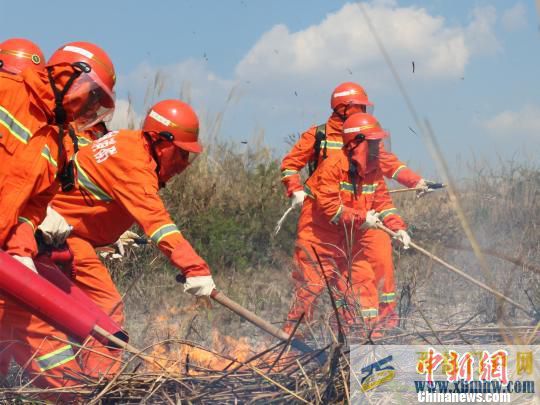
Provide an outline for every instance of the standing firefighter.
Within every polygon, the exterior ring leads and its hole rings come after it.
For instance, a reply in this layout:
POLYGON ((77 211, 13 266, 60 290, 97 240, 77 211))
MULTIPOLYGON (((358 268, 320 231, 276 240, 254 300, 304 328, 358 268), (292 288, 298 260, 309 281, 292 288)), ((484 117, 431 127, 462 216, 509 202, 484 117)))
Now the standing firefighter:
MULTIPOLYGON (((171 219, 158 193, 168 180, 188 167, 192 157, 203 151, 198 139, 199 122, 196 115, 189 105, 177 100, 166 100, 158 103, 150 109, 142 130, 123 130, 110 132, 79 151, 74 158, 80 191, 57 194, 51 205, 74 227, 66 242, 73 255, 70 273, 74 282, 106 313, 110 313, 113 320, 121 325, 124 320, 122 301, 108 271, 96 255, 95 248, 115 243, 121 234, 136 222, 186 278, 183 290, 196 296, 209 296, 215 286, 208 265, 194 250, 171 219)), ((88 349, 82 352, 79 361, 83 373, 91 376, 112 375, 118 371, 119 363, 113 360, 121 354, 118 350, 106 348, 97 341, 92 340, 88 349)), ((58 377, 70 370, 78 368, 78 362, 74 359, 51 370, 58 377)), ((30 331, 42 340, 54 332, 53 327, 30 331)), ((67 383, 60 378, 60 384, 67 383)))
MULTIPOLYGON (((342 133, 343 122, 354 113, 370 111, 373 106, 362 86, 355 83, 347 82, 336 87, 331 96, 330 104, 333 112, 326 123, 312 128, 302 134, 300 139, 282 161, 282 181, 286 188, 287 195, 291 197, 293 206, 303 204, 305 194, 299 171, 308 164, 310 176, 320 163, 334 154, 340 154, 343 146, 342 133)), ((380 292, 380 304, 379 311, 382 318, 386 318, 388 328, 397 325, 397 317, 395 313, 395 296, 394 273, 390 238, 383 231, 375 230, 365 237, 365 256, 380 277, 377 281, 380 292)), ((429 182, 423 179, 397 159, 395 155, 385 150, 382 142, 379 142, 379 165, 383 176, 391 178, 408 187, 423 187, 427 192, 429 182)), ((302 210, 299 223, 308 223, 313 220, 310 212, 302 210)))
MULTIPOLYGON (((304 312, 308 323, 312 317, 313 302, 325 287, 325 282, 311 247, 316 249, 321 258, 324 271, 328 278, 335 282, 343 296, 348 322, 361 318, 368 329, 374 328, 379 319, 379 300, 376 282, 384 277, 384 269, 379 266, 372 266, 369 254, 387 254, 385 245, 373 245, 373 234, 380 231, 374 229, 379 221, 398 233, 406 245, 410 240, 405 230, 405 225, 393 205, 386 187, 379 161, 380 140, 388 136, 373 116, 365 113, 358 113, 349 117, 344 123, 342 136, 344 147, 321 162, 319 167, 306 183, 305 189, 307 194, 299 221, 295 257, 297 268, 293 275, 295 283, 295 298, 288 316, 288 321, 297 321, 304 312), (360 311, 353 311, 358 306, 360 311)), ((295 322, 288 322, 285 329, 289 332, 295 322)))

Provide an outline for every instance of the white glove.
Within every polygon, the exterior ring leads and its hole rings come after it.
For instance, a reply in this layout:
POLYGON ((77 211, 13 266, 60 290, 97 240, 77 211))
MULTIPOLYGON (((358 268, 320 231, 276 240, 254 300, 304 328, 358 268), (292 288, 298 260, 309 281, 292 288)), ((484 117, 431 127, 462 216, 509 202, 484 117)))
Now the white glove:
POLYGON ((374 210, 369 210, 366 215, 366 217, 365 221, 360 228, 364 229, 368 229, 377 228, 380 223, 381 225, 381 222, 379 218, 380 214, 381 213, 378 213, 374 210))
POLYGON ((184 291, 193 295, 197 297, 206 296, 210 296, 211 293, 216 286, 213 280, 212 276, 197 276, 193 277, 187 277, 184 286, 184 291))
POLYGON ((38 274, 38 272, 33 261, 31 257, 25 257, 17 255, 13 255, 12 257, 27 267, 35 273, 38 274))
POLYGON ((404 230, 400 230, 396 232, 397 234, 397 236, 395 238, 401 241, 404 249, 409 249, 411 241, 411 239, 407 232, 404 230))
POLYGON ((430 189, 428 185, 428 181, 422 178, 416 185, 415 188, 421 188, 415 192, 417 197, 418 198, 422 197, 428 193, 435 191, 431 189, 430 189))
POLYGON ((64 218, 51 207, 47 205, 47 214, 45 218, 38 228, 42 233, 45 243, 49 245, 58 246, 64 243, 73 228, 72 226, 68 224, 64 218))
POLYGON ((118 253, 115 255, 120 257, 114 257, 114 254, 112 258, 117 258, 122 257, 125 255, 125 251, 124 247, 130 244, 134 246, 139 246, 134 243, 133 244, 133 239, 137 239, 141 237, 140 236, 134 232, 128 230, 123 233, 115 243, 116 248, 118 252, 118 253))
POLYGON ((304 200, 306 196, 306 193, 302 190, 297 190, 299 191, 294 191, 292 196, 291 199, 291 206, 294 207, 299 206, 297 205, 302 206, 304 200))

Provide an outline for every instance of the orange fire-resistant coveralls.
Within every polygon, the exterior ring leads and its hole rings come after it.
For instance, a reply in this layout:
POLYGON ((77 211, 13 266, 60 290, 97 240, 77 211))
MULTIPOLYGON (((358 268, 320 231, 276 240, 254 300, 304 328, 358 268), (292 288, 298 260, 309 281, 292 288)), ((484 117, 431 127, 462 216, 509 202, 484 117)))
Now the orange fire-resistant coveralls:
MULTIPOLYGON (((383 317, 394 312, 396 296, 395 292, 394 271, 390 239, 387 234, 379 230, 371 230, 365 236, 364 255, 381 279, 376 282, 381 287, 379 300, 380 304, 380 312, 383 317)), ((314 148, 317 127, 315 126, 304 133, 288 154, 284 158, 281 165, 282 179, 289 197, 296 191, 302 190, 303 187, 299 171, 314 159, 314 148)), ((379 165, 382 175, 395 180, 407 187, 414 187, 422 178, 403 163, 392 153, 386 151, 381 141, 379 155, 379 165)), ((319 164, 323 160, 321 155, 331 156, 336 153, 340 153, 343 146, 342 137, 343 120, 335 113, 330 116, 326 124, 326 140, 322 140, 319 164)), ((298 224, 311 222, 311 212, 302 209, 298 224)))
MULTIPOLYGON (((311 247, 316 249, 321 258, 324 270, 328 277, 335 282, 349 303, 359 302, 363 319, 376 321, 379 314, 378 308, 379 302, 377 283, 384 282, 383 290, 390 291, 393 287, 390 280, 380 273, 384 271, 384 267, 371 265, 369 259, 371 250, 386 249, 390 244, 389 240, 382 246, 372 244, 376 229, 360 229, 368 210, 373 209, 380 213, 380 218, 386 226, 395 231, 406 228, 391 200, 380 167, 357 181, 357 194, 355 198, 353 185, 349 176, 349 162, 344 150, 328 156, 305 184, 306 197, 298 225, 298 233, 295 254, 297 269, 293 274, 295 285, 295 298, 288 316, 288 320, 298 320, 303 312, 307 321, 311 320, 313 302, 325 287, 325 283, 311 247), (350 275, 350 288, 346 286, 350 275)), ((383 257, 391 257, 390 253, 385 251, 383 257)), ((291 322, 285 329, 290 330, 291 322)))
MULTIPOLYGON (((58 183, 55 179, 58 171, 66 162, 66 152, 59 158, 59 145, 58 128, 47 124, 53 116, 54 97, 46 73, 27 69, 20 75, 0 74, 0 197, 0 247, 4 247, 10 233, 20 220, 19 215, 30 199, 41 208, 40 219, 44 218, 47 204, 58 190, 58 183)), ((66 141, 62 151, 71 150, 70 141, 66 141)))
MULTIPOLYGON (((57 172, 63 168, 73 149, 70 141, 65 136, 61 155, 59 151, 59 143, 58 128, 47 124, 53 117, 54 96, 46 73, 28 69, 18 75, 0 74, 0 248, 7 250, 12 254, 29 255, 35 248, 33 237, 34 230, 30 222, 25 216, 25 212, 31 204, 35 223, 40 223, 45 216, 47 205, 59 188, 56 178, 57 172), (19 246, 10 246, 10 239, 26 240, 27 242, 19 246)), ((33 340, 34 336, 28 334, 27 326, 33 322, 44 323, 9 299, 0 295, 0 373, 4 374, 12 356, 23 365, 30 357, 26 355, 28 347, 27 342, 33 340), (24 335, 28 340, 21 339, 24 335)), ((34 352, 37 357, 50 353, 49 343, 40 339, 41 345, 34 344, 34 352)), ((43 380, 38 378, 38 384, 43 380)), ((56 72, 60 73, 58 66, 56 72)))
MULTIPOLYGON (((199 257, 171 219, 158 193, 158 181, 156 173, 156 164, 151 155, 148 142, 140 131, 123 130, 111 132, 88 146, 81 148, 75 157, 79 190, 69 193, 59 193, 50 204, 73 228, 67 243, 74 256, 73 267, 75 277, 74 282, 93 300, 121 326, 124 319, 120 296, 107 270, 97 256, 94 248, 111 244, 118 240, 119 236, 136 222, 168 258, 187 276, 197 276, 210 275, 209 268, 203 259, 199 257)), ((61 379, 62 375, 77 370, 79 366, 71 350, 67 349, 67 354, 59 352, 67 345, 57 344, 53 347, 60 355, 54 355, 54 362, 47 358, 44 363, 51 378, 47 381, 50 385, 71 384, 61 379)), ((114 373, 118 368, 118 362, 85 350, 79 359, 83 373, 95 376, 114 373)), ((50 335, 63 336, 54 327, 41 323, 31 324, 28 329, 37 339, 33 341, 34 349, 50 335)), ((102 352, 114 358, 120 354, 117 350, 104 348, 97 340, 92 340, 89 345, 95 351, 102 352)), ((33 214, 27 213, 29 221, 33 222, 33 214)))

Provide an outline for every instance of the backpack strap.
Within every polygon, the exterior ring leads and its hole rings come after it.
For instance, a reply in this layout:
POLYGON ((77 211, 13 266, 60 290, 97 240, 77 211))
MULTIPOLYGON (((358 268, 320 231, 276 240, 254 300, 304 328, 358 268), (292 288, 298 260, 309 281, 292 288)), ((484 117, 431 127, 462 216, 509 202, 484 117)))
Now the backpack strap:
POLYGON ((321 152, 321 145, 324 140, 324 143, 322 159, 326 159, 327 155, 326 129, 326 124, 322 124, 316 127, 315 139, 314 148, 313 158, 308 164, 309 176, 311 176, 317 167, 321 152))

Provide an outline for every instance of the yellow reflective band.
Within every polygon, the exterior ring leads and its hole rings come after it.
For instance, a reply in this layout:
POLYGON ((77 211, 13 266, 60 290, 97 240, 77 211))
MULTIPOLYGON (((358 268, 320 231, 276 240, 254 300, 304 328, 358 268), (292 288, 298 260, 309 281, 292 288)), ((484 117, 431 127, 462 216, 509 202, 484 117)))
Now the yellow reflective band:
POLYGON ((51 163, 56 169, 58 165, 56 161, 52 156, 49 149, 48 145, 45 145, 41 153, 41 157, 42 156, 50 163, 51 163))
POLYGON ((342 149, 343 145, 343 142, 337 141, 327 141, 323 140, 322 142, 321 140, 321 148, 327 147, 326 148, 326 149, 337 150, 342 149))
POLYGON ((172 234, 176 233, 181 234, 181 233, 175 224, 166 224, 160 227, 151 234, 150 237, 154 243, 159 244, 162 239, 172 234))
POLYGON ((66 345, 52 352, 42 356, 36 358, 36 362, 37 362, 39 366, 41 371, 46 371, 56 367, 58 367, 72 360, 76 357, 71 345, 66 345))
POLYGON ((90 180, 89 176, 84 172, 79 164, 76 155, 74 159, 76 169, 77 167, 78 177, 77 175, 79 185, 84 188, 93 196, 97 199, 101 201, 109 202, 114 199, 110 196, 90 180))
POLYGON ((383 293, 382 292, 380 301, 384 303, 390 303, 395 301, 396 294, 393 292, 391 293, 383 293))
POLYGON ((391 177, 392 179, 396 179, 398 174, 404 169, 407 167, 404 165, 402 165, 398 167, 394 173, 393 173, 391 177))
POLYGON ((380 214, 379 219, 382 220, 391 215, 397 215, 398 213, 397 209, 395 208, 391 208, 381 211, 380 214))
POLYGON ((35 228, 33 223, 29 219, 25 217, 19 216, 18 218, 18 222, 20 223, 24 222, 30 225, 35 232, 35 228))
POLYGON ((378 309, 374 308, 367 308, 361 310, 361 313, 364 318, 373 318, 378 316, 378 309))
POLYGON ((344 182, 340 182, 340 189, 341 191, 354 192, 354 188, 352 183, 346 182, 342 181, 344 182))
POLYGON ((296 170, 288 169, 284 169, 286 170, 283 170, 281 175, 283 179, 290 176, 297 174, 299 172, 296 170))
POLYGON ((0 107, 0 123, 14 136, 20 141, 25 144, 27 144, 32 135, 31 131, 29 130, 16 119, 8 110, 1 106, 0 107))
MULTIPOLYGON (((371 184, 363 184, 362 187, 362 194, 373 194, 375 191, 378 185, 378 183, 375 183, 371 184)), ((340 182, 340 190, 343 191, 350 192, 354 192, 354 189, 352 183, 351 183, 344 181, 340 182)))
POLYGON ((91 144, 92 142, 92 141, 80 136, 77 136, 77 138, 78 146, 81 147, 87 146, 91 144))
POLYGON ((375 191, 378 185, 378 183, 375 183, 371 184, 366 184, 362 185, 362 194, 373 194, 375 191))
POLYGON ((334 224, 338 224, 338 223, 343 211, 343 205, 340 205, 335 215, 331 218, 330 223, 334 224))

